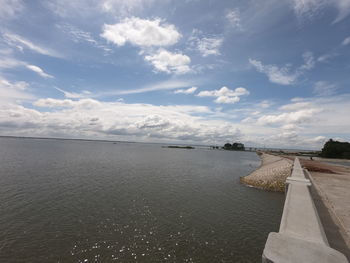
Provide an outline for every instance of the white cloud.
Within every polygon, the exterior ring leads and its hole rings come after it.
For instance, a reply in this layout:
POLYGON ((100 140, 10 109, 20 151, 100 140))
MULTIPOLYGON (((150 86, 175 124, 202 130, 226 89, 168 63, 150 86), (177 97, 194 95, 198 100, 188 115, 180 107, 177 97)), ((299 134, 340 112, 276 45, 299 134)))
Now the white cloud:
POLYGON ((332 58, 337 56, 338 54, 334 52, 330 52, 332 53, 327 53, 322 55, 317 58, 317 61, 320 62, 327 62, 332 58))
POLYGON ((176 94, 193 94, 197 89, 197 87, 190 87, 192 88, 184 89, 178 89, 173 92, 176 94))
MULTIPOLYGON (((93 138, 122 140, 171 142, 193 142, 206 144, 215 143, 221 143, 238 139, 248 145, 257 145, 270 147, 317 148, 321 147, 324 138, 335 137, 342 137, 345 141, 350 139, 348 132, 350 125, 343 110, 350 107, 350 94, 343 94, 343 96, 308 98, 273 109, 262 109, 257 112, 248 105, 249 110, 239 109, 239 115, 249 114, 250 120, 239 123, 225 121, 221 118, 227 119, 226 115, 233 115, 233 112, 224 113, 220 108, 213 110, 207 107, 190 105, 159 106, 148 104, 130 104, 119 102, 105 102, 92 99, 55 99, 45 98, 35 101, 34 105, 40 110, 34 110, 18 105, 0 103, 0 134, 7 134, 27 136, 55 136, 72 138, 93 138)), ((19 84, 16 90, 24 92, 27 90, 27 83, 19 84)), ((0 92, 0 96, 7 93, 0 92)))
POLYGON ((3 36, 8 45, 13 46, 23 51, 25 48, 31 50, 40 54, 59 58, 62 57, 60 54, 47 48, 45 48, 26 39, 20 36, 15 34, 5 33, 4 36, 3 36))
POLYGON ((330 96, 335 94, 337 90, 338 89, 336 85, 325 81, 319 81, 315 83, 314 90, 313 89, 314 94, 318 95, 319 96, 330 96))
POLYGON ((15 101, 31 100, 35 98, 35 97, 28 92, 28 83, 21 81, 15 82, 11 82, 6 79, 2 77, 0 77, 0 102, 3 104, 17 102, 15 101))
POLYGON ((68 24, 57 24, 56 27, 60 29, 62 31, 71 35, 73 41, 76 42, 88 42, 93 44, 97 44, 97 42, 93 37, 90 32, 87 32, 80 29, 72 25, 68 24))
POLYGON ((207 38, 205 37, 201 39, 198 39, 197 46, 199 52, 205 57, 211 55, 219 55, 220 53, 219 49, 221 46, 223 42, 223 38, 207 38))
POLYGON ((175 89, 180 88, 186 87, 190 85, 191 85, 191 83, 187 81, 173 80, 168 80, 170 81, 165 81, 153 84, 147 85, 143 87, 136 89, 130 89, 118 91, 116 91, 112 94, 119 95, 130 94, 134 94, 148 92, 163 90, 175 89))
POLYGON ((260 107, 265 109, 268 108, 272 105, 272 102, 271 102, 267 100, 265 100, 261 101, 258 105, 260 107))
POLYGON ((348 0, 292 0, 293 4, 294 10, 296 14, 299 18, 303 18, 312 19, 316 16, 320 14, 326 7, 333 7, 337 9, 338 13, 338 14, 333 23, 336 23, 342 20, 347 17, 350 13, 350 1, 348 0))
POLYGON ((239 87, 234 90, 232 90, 226 87, 222 87, 221 89, 217 90, 203 91, 199 92, 197 96, 202 97, 215 97, 217 98, 213 101, 216 103, 232 104, 237 102, 240 101, 240 96, 247 95, 249 95, 249 91, 243 87, 239 87))
POLYGON ((305 102, 296 102, 289 104, 284 105, 279 108, 280 110, 287 111, 297 111, 303 109, 309 109, 307 108, 311 107, 311 103, 307 101, 303 101, 305 102))
POLYGON ((299 17, 305 17, 305 16, 310 18, 317 14, 320 10, 324 8, 324 7, 327 3, 327 0, 293 0, 294 4, 294 10, 299 17))
POLYGON ((313 56, 312 52, 304 52, 302 56, 304 61, 304 64, 300 66, 299 71, 300 74, 306 70, 310 70, 314 68, 315 64, 315 60, 313 56))
POLYGON ((292 99, 290 104, 283 105, 278 108, 263 110, 256 115, 250 115, 241 121, 245 125, 250 125, 255 131, 260 132, 262 128, 270 127, 272 129, 263 132, 265 137, 261 137, 262 141, 267 144, 282 147, 279 145, 290 145, 294 148, 321 147, 323 143, 323 139, 333 137, 340 136, 350 140, 348 133, 350 125, 347 114, 344 114, 344 109, 350 108, 350 94, 341 94, 341 95, 321 97, 304 98, 292 99), (274 142, 275 139, 280 139, 274 142))
POLYGON ((113 25, 105 24, 103 27, 103 33, 100 35, 108 41, 113 43, 119 46, 123 46, 128 42, 133 45, 142 47, 161 46, 169 46, 177 43, 181 36, 181 35, 177 30, 174 25, 164 23, 160 18, 156 18, 152 20, 143 19, 135 17, 130 18, 126 18, 119 23, 113 25))
POLYGON ((241 22, 240 13, 238 9, 232 9, 226 14, 226 18, 227 18, 231 26, 235 28, 241 29, 241 22))
POLYGON ((257 120, 259 125, 280 124, 287 124, 294 123, 298 124, 310 121, 319 110, 317 109, 304 109, 300 110, 291 112, 272 115, 266 115, 262 116, 257 120))
POLYGON ((319 143, 320 144, 324 144, 327 140, 328 139, 324 136, 317 136, 315 137, 310 139, 311 142, 319 143))
POLYGON ((27 62, 21 61, 11 58, 6 58, 6 57, 1 60, 0 61, 0 68, 4 68, 9 69, 19 67, 23 67, 28 69, 36 73, 42 77, 47 78, 52 78, 54 77, 44 72, 40 67, 33 65, 28 64, 27 62))
MULTIPOLYGON (((156 0, 106 0, 101 3, 103 11, 106 12, 114 14, 120 16, 128 16, 131 14, 139 13, 147 7, 149 7, 153 5, 156 0)), ((163 2, 159 0, 157 4, 161 4, 163 2)))
POLYGON ((34 65, 28 65, 30 64, 26 65, 27 68, 36 73, 42 77, 47 78, 53 78, 53 76, 46 73, 39 67, 34 65))
POLYGON ((154 66, 157 71, 165 72, 169 74, 171 73, 178 74, 183 74, 191 72, 191 69, 189 65, 191 61, 191 59, 187 56, 180 53, 173 53, 168 51, 164 49, 160 49, 155 53, 150 55, 146 55, 144 59, 149 62, 154 66))
POLYGON ((222 44, 224 39, 221 37, 216 36, 216 37, 203 36, 202 32, 196 29, 195 28, 192 32, 191 36, 189 37, 189 41, 192 48, 201 53, 202 56, 205 57, 211 55, 220 55, 220 48, 222 44))
POLYGON ((105 91, 90 93, 86 93, 89 91, 84 91, 80 93, 68 92, 62 89, 55 88, 65 94, 65 98, 88 98, 86 97, 92 98, 109 97, 119 95, 137 94, 142 93, 158 91, 167 90, 178 89, 188 87, 194 84, 190 81, 185 81, 181 80, 171 79, 172 80, 163 81, 145 85, 138 88, 132 88, 119 90, 115 89, 111 91, 105 91))
POLYGON ((84 98, 91 97, 94 95, 89 91, 85 90, 80 93, 73 92, 69 92, 59 88, 55 87, 55 89, 63 93, 66 98, 73 99, 79 99, 84 98))
POLYGON ((282 66, 284 67, 279 67, 275 65, 265 65, 260 61, 249 58, 249 63, 254 66, 255 69, 259 72, 266 74, 270 82, 279 84, 284 85, 290 85, 295 83, 299 77, 307 71, 312 69, 315 65, 315 60, 311 52, 304 52, 303 57, 304 63, 299 67, 294 70, 292 70, 290 65, 282 66))
POLYGON ((296 80, 298 76, 294 73, 291 72, 290 68, 286 66, 279 68, 278 66, 274 65, 265 65, 260 61, 252 59, 249 59, 250 64, 254 66, 258 72, 260 72, 266 74, 270 81, 271 82, 283 85, 288 85, 293 84, 296 80))
POLYGON ((0 61, 0 68, 13 68, 23 66, 27 65, 25 64, 27 63, 11 58, 7 57, 3 57, 0 61))
POLYGON ((350 36, 346 38, 345 38, 342 43, 342 45, 349 45, 350 43, 350 36))
POLYGON ((84 99, 76 100, 66 99, 60 100, 62 99, 56 99, 49 98, 45 99, 40 99, 34 102, 33 105, 41 107, 54 108, 60 107, 61 108, 71 108, 76 107, 80 109, 89 109, 100 106, 101 104, 99 101, 91 99, 84 99))
POLYGON ((107 52, 111 52, 112 51, 110 48, 96 40, 91 33, 78 28, 72 25, 68 24, 57 24, 56 27, 58 28, 63 32, 67 34, 71 37, 72 41, 76 43, 80 43, 85 42, 90 44, 95 47, 102 49, 107 52))
POLYGON ((207 120, 195 115, 212 113, 209 108, 202 106, 183 105, 167 106, 157 106, 149 104, 128 104, 120 102, 105 102, 89 99, 72 100, 68 99, 61 100, 55 99, 40 99, 34 103, 35 106, 42 107, 44 111, 37 113, 41 116, 34 119, 28 118, 26 120, 6 117, 8 109, 0 112, 0 133, 2 121, 6 122, 7 126, 16 127, 22 126, 25 122, 29 128, 15 129, 16 133, 30 130, 34 134, 43 134, 50 135, 54 134, 67 137, 73 137, 77 136, 82 137, 104 138, 145 141, 185 141, 205 143, 213 142, 214 140, 225 141, 228 139, 232 140, 241 133, 234 124, 222 121, 207 120), (45 108, 52 108, 46 111, 45 108))
POLYGON ((1 0, 0 3, 1 8, 0 9, 0 19, 4 19, 13 18, 22 10, 23 10, 23 2, 20 0, 1 0))
POLYGON ((109 17, 116 18, 120 18, 133 16, 138 15, 142 15, 144 10, 147 8, 152 8, 156 2, 158 6, 170 2, 167 0, 73 0, 51 0, 49 1, 45 1, 44 4, 47 8, 51 10, 54 14, 64 18, 76 18, 93 19, 97 16, 109 17))

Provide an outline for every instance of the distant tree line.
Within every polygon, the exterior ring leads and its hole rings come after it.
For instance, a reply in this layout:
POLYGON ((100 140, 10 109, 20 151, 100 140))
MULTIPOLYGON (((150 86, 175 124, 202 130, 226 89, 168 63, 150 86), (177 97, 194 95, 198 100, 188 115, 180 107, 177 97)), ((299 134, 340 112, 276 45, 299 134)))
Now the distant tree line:
POLYGON ((330 140, 326 142, 324 146, 320 155, 321 157, 330 158, 335 158, 350 159, 350 143, 348 142, 341 142, 330 139, 330 140))
POLYGON ((243 151, 245 150, 244 144, 242 143, 238 143, 236 142, 232 144, 228 143, 226 143, 223 148, 226 150, 230 150, 243 151))

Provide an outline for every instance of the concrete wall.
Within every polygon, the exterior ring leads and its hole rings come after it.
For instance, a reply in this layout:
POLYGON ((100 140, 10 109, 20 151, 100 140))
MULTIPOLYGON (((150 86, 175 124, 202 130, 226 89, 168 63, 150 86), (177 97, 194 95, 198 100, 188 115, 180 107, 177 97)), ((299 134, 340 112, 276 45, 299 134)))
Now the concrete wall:
POLYGON ((330 248, 325 234, 309 190, 311 183, 305 176, 304 172, 297 157, 295 159, 291 176, 286 179, 287 187, 286 198, 282 217, 279 232, 269 234, 262 257, 262 263, 273 262, 287 262, 294 263, 306 262, 311 263, 334 262, 339 263, 344 262, 348 262, 345 256, 337 250, 330 248))

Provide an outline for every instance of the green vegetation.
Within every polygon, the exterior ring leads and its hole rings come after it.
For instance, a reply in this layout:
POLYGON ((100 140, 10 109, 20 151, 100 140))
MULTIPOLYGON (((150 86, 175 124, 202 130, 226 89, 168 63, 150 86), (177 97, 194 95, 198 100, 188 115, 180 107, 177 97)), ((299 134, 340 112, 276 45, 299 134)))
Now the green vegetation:
POLYGON ((324 146, 320 155, 322 157, 329 158, 333 158, 350 159, 350 143, 348 142, 341 142, 330 139, 330 140, 326 142, 324 146))
POLYGON ((196 149, 194 147, 190 146, 166 146, 166 148, 172 148, 187 149, 196 149))
POLYGON ((242 143, 238 143, 236 142, 232 144, 228 143, 226 143, 223 148, 223 149, 228 150, 243 151, 245 150, 244 144, 242 143))

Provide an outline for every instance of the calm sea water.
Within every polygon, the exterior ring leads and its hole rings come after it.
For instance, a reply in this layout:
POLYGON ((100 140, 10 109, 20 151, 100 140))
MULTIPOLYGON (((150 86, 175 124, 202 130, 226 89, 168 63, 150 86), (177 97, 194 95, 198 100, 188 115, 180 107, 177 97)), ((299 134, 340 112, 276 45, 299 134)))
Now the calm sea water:
POLYGON ((255 153, 197 149, 193 150, 161 148, 162 145, 76 141, 0 138, 0 262, 260 262, 263 248, 269 232, 278 230, 284 199, 283 194, 260 191, 240 184, 239 177, 246 175, 259 166, 260 162, 255 153))

